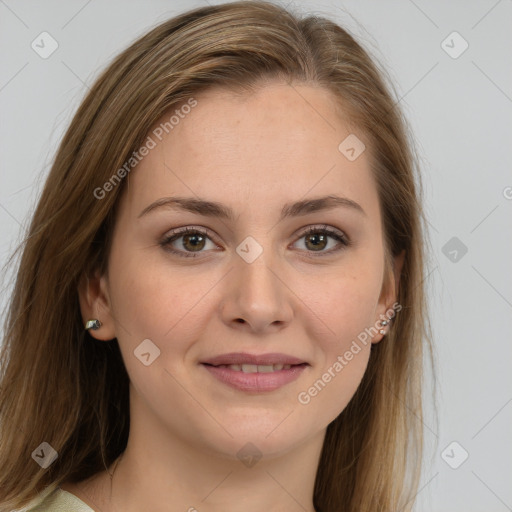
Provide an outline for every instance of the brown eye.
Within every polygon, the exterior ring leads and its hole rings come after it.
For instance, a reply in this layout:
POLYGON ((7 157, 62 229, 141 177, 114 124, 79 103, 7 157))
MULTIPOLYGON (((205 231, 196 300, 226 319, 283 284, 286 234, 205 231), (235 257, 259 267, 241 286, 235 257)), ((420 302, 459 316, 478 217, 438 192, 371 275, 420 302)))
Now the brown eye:
POLYGON ((209 240, 214 249, 216 246, 205 231, 197 228, 186 228, 174 232, 166 236, 160 243, 160 244, 165 250, 183 257, 195 257, 204 252, 204 250, 209 240))
POLYGON ((324 234, 318 233, 312 233, 314 234, 309 234, 305 236, 306 241, 305 244, 307 248, 314 251, 323 249, 327 246, 329 237, 324 234))
POLYGON ((338 251, 350 245, 348 238, 341 232, 336 231, 326 226, 324 227, 313 227, 308 229, 300 238, 305 240, 304 244, 306 252, 315 253, 319 256, 328 255, 338 251), (330 238, 338 242, 337 247, 336 244, 332 244, 329 250, 325 250, 329 245, 330 238))
POLYGON ((195 251, 199 251, 204 248, 205 242, 205 237, 200 234, 187 234, 182 236, 183 240, 182 245, 187 250, 195 251))

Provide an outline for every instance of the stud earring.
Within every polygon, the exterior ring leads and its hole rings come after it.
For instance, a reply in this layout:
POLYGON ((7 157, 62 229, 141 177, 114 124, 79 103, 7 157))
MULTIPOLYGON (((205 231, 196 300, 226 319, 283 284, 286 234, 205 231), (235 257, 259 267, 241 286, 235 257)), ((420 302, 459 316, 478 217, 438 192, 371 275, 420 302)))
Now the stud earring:
POLYGON ((380 334, 385 335, 386 333, 385 329, 383 327, 387 326, 390 323, 386 320, 381 320, 380 323, 382 328, 379 330, 380 334))
POLYGON ((90 319, 92 320, 88 320, 85 325, 85 330, 89 330, 90 329, 94 330, 98 330, 102 324, 101 323, 98 319, 90 319))

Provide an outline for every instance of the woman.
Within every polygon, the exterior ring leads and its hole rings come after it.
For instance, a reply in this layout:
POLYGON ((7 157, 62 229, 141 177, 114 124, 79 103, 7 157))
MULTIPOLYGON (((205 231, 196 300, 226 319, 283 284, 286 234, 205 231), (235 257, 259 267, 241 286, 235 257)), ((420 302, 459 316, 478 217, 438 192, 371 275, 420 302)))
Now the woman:
POLYGON ((193 10, 162 23, 122 52, 99 78, 79 108, 61 144, 30 226, 6 323, 0 396, 2 474, 0 481, 2 510, 144 510, 277 511, 411 511, 418 484, 422 447, 421 373, 425 349, 430 350, 422 277, 424 255, 420 205, 415 164, 402 117, 376 65, 358 43, 340 26, 320 17, 303 18, 269 2, 233 2, 193 10))

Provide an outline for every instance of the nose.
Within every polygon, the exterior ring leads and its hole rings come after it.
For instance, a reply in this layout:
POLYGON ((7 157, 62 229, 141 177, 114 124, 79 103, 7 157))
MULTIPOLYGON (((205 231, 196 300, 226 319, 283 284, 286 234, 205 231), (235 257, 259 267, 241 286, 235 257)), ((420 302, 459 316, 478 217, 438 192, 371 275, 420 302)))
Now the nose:
POLYGON ((265 251, 254 261, 249 263, 236 254, 234 258, 234 267, 229 274, 225 295, 222 305, 222 313, 223 321, 230 327, 258 334, 263 334, 280 330, 290 323, 293 315, 292 301, 294 296, 283 277, 283 272, 279 272, 278 266, 274 260, 266 255, 271 251, 265 251))

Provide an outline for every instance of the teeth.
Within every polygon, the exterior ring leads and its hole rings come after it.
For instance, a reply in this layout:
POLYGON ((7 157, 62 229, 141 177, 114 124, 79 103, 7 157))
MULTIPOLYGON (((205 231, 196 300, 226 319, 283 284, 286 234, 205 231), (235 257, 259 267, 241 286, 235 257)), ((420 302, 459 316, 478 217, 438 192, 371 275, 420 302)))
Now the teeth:
POLYGON ((292 365, 288 364, 285 365, 281 364, 265 365, 243 364, 232 364, 230 365, 220 365, 217 367, 224 368, 228 368, 235 371, 241 371, 245 373, 269 373, 271 372, 290 369, 292 365))

